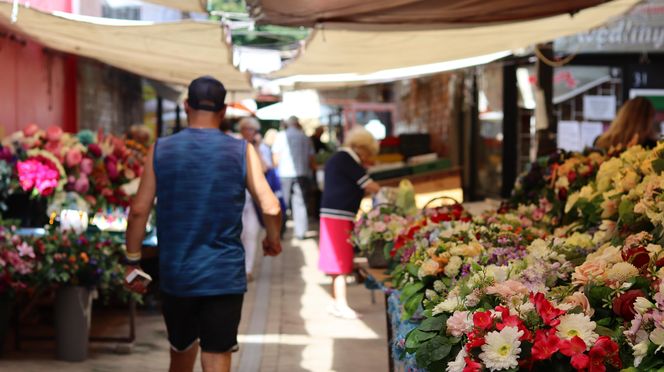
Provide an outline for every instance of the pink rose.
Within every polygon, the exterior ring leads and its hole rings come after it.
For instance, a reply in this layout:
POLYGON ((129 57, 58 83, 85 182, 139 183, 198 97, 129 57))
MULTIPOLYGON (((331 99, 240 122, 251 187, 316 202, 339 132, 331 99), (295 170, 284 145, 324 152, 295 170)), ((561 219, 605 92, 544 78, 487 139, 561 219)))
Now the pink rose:
POLYGON ((89 181, 88 177, 84 174, 81 174, 80 178, 76 181, 74 187, 75 191, 79 193, 80 194, 85 194, 89 189, 89 181))
POLYGON ((376 232, 381 233, 385 231, 386 231, 387 227, 386 227, 385 223, 381 222, 377 222, 373 224, 373 230, 376 232))
POLYGON ((92 159, 88 158, 84 158, 81 160, 80 167, 80 172, 86 175, 90 175, 92 172, 94 167, 94 163, 92 159))
POLYGON ((83 156, 81 152, 78 148, 71 148, 67 153, 65 157, 65 161, 67 166, 71 168, 75 167, 76 166, 82 162, 83 156))
POLYGON ((468 311, 456 311, 447 321, 447 333, 455 337, 459 337, 469 332, 473 329, 473 321, 470 316, 468 311))
POLYGON ((113 180, 117 180, 119 178, 120 174, 118 170, 118 166, 117 161, 114 157, 111 156, 105 159, 105 164, 109 179, 113 180))
POLYGON ((39 129, 39 128, 36 124, 32 123, 30 124, 29 124, 23 129, 23 133, 25 137, 31 137, 37 133, 39 129))
POLYGON ((61 128, 57 126, 53 125, 54 126, 51 126, 47 129, 46 134, 48 141, 53 142, 58 142, 61 138, 63 134, 63 132, 61 128))
POLYGON ((566 297, 563 301, 563 303, 572 305, 572 308, 577 307, 581 308, 584 313, 591 318, 594 314, 594 310, 590 304, 588 299, 583 292, 576 292, 571 295, 566 297))
POLYGON ((574 285, 585 285, 592 280, 603 280, 605 275, 605 267, 603 264, 596 262, 587 262, 575 268, 575 271, 572 277, 574 285))
POLYGON ((511 279, 500 283, 497 283, 491 286, 487 287, 487 294, 493 294, 505 299, 508 299, 515 296, 520 295, 527 295, 529 292, 528 288, 520 282, 511 279))

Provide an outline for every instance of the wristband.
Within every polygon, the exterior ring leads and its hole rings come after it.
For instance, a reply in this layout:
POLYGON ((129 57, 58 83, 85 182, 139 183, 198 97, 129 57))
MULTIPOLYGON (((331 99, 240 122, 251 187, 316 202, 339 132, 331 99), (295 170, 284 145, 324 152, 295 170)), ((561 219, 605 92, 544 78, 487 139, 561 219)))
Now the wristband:
POLYGON ((138 265, 140 262, 142 257, 141 252, 126 252, 125 255, 124 260, 123 260, 126 265, 138 265))

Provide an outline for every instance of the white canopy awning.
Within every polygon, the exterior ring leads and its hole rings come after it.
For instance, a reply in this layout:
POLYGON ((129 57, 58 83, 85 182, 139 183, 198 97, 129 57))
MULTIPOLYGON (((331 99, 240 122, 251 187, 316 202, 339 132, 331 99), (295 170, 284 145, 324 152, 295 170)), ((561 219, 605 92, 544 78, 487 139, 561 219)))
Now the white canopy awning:
POLYGON ((231 51, 222 28, 219 24, 214 22, 189 20, 173 23, 162 23, 119 21, 90 17, 44 13, 30 8, 20 7, 16 23, 11 22, 12 4, 0 1, 0 26, 31 38, 49 48, 95 59, 108 64, 146 77, 165 82, 186 85, 195 78, 204 75, 211 75, 221 80, 229 91, 251 91, 251 87, 248 76, 235 69, 231 62, 231 51))
POLYGON ((480 26, 420 25, 373 25, 326 23, 318 26, 303 50, 302 55, 285 68, 273 74, 272 77, 285 77, 299 75, 342 74, 367 74, 385 70, 459 60, 503 51, 516 50, 538 43, 551 41, 557 38, 578 33, 600 26, 630 10, 640 0, 615 0, 583 10, 571 16, 566 14, 536 20, 480 26))
POLYGON ((182 11, 207 13, 208 1, 206 0, 143 0, 145 1, 163 6, 181 10, 182 11))

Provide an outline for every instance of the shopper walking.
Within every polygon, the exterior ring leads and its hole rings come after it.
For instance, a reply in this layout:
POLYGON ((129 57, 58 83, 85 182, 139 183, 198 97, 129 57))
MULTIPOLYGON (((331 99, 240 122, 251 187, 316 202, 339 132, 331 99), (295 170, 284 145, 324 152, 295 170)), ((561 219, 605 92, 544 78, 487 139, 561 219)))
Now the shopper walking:
MULTIPOLYGON (((218 130, 225 113, 224 102, 226 91, 220 82, 211 77, 200 77, 190 84, 185 105, 189 127, 174 135, 161 139, 150 149, 138 192, 131 207, 127 232, 127 274, 137 268, 147 221, 157 195, 157 230, 160 252, 160 284, 163 299, 162 308, 171 347, 170 372, 193 371, 199 347, 202 351, 201 361, 204 372, 230 371, 231 352, 237 348, 237 334, 244 294, 246 290, 245 256, 240 237, 242 228, 242 213, 245 203, 245 189, 249 190, 262 209, 268 235, 263 244, 264 254, 274 256, 281 252, 279 232, 281 218, 278 203, 265 180, 256 151, 246 141, 235 139, 218 130)), ((133 291, 146 290, 139 281, 126 284, 133 291)))
POLYGON ((287 129, 278 134, 272 149, 274 163, 277 168, 281 183, 287 208, 291 210, 295 227, 294 234, 297 239, 304 239, 308 228, 308 222, 307 201, 309 197, 312 170, 315 166, 315 162, 313 146, 309 138, 303 132, 297 118, 291 117, 287 122, 287 129))
MULTIPOLYGON (((258 215, 257 209, 249 191, 247 189, 245 203, 242 215, 242 224, 243 228, 241 238, 245 251, 245 263, 247 278, 248 282, 253 280, 253 269, 255 261, 255 255, 258 248, 262 227, 258 215)), ((240 120, 238 124, 238 130, 242 138, 249 143, 251 143, 256 151, 260 151, 256 140, 256 136, 260 130, 260 125, 256 119, 248 117, 240 120)), ((261 162, 261 168, 264 174, 268 167, 261 155, 257 153, 261 162)))
POLYGON ((637 97, 627 101, 622 107, 606 132, 596 139, 595 147, 608 150, 609 148, 618 146, 627 147, 634 145, 641 145, 647 148, 651 148, 657 145, 658 130, 655 125, 655 109, 650 101, 643 97, 637 97))
POLYGON ((321 271, 333 277, 333 285, 332 294, 335 301, 328 311, 334 315, 345 318, 356 318, 357 314, 348 305, 346 295, 346 276, 353 272, 353 247, 350 242, 350 236, 356 216, 365 193, 377 193, 380 185, 371 180, 364 167, 378 152, 378 143, 371 134, 363 128, 358 127, 347 134, 343 147, 329 159, 325 166, 325 175, 320 222, 320 244, 319 267, 321 271))

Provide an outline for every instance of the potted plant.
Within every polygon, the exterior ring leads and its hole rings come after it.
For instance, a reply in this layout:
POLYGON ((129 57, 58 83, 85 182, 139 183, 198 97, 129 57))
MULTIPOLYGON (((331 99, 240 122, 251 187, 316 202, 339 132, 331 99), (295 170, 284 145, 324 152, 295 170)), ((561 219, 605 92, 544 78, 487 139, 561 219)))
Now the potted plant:
POLYGON ((93 298, 98 289, 104 295, 116 293, 126 293, 123 288, 123 268, 120 263, 123 247, 102 233, 89 236, 68 231, 61 231, 57 229, 49 229, 45 237, 36 240, 34 246, 43 253, 39 269, 39 281, 42 285, 54 287, 56 291, 55 314, 56 342, 56 355, 58 359, 69 361, 82 361, 87 358, 91 317, 91 306, 93 298))

